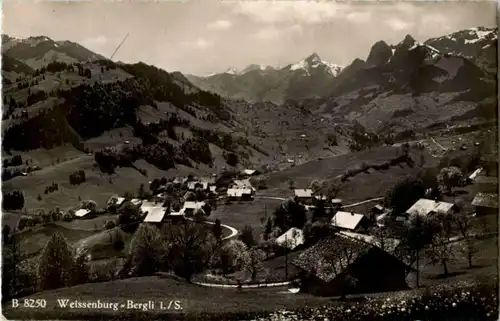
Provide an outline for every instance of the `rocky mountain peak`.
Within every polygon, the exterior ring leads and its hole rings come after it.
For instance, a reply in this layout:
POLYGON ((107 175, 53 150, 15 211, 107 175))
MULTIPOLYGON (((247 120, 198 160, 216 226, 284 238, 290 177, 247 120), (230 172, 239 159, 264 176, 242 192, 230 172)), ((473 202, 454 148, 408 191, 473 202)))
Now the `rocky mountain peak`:
POLYGON ((392 50, 390 46, 384 41, 379 41, 373 45, 371 49, 368 57, 366 62, 370 65, 381 65, 387 63, 388 61, 392 56, 392 50))

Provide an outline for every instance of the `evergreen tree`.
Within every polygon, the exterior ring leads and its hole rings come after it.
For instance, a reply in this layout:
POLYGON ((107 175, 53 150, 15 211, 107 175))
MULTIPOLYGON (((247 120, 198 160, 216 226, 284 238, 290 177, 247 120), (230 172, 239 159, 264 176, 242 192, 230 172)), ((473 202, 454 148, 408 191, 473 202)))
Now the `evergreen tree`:
POLYGON ((73 267, 73 258, 71 249, 63 235, 59 232, 56 232, 47 243, 41 254, 37 272, 40 290, 45 290, 58 288, 70 285, 71 281, 71 274, 73 267))

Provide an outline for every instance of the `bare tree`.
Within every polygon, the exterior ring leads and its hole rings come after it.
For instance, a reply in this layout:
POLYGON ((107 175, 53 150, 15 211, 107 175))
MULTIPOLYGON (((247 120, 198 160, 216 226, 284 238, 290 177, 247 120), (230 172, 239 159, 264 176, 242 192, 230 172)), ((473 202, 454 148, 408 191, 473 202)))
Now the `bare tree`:
POLYGON ((264 259, 265 255, 263 251, 259 249, 251 249, 246 253, 245 258, 245 269, 251 273, 251 280, 253 281, 256 279, 257 273, 263 270, 263 267, 262 262, 264 259))
POLYGON ((475 244, 472 231, 472 217, 465 215, 456 215, 454 219, 455 224, 463 239, 463 243, 462 252, 466 255, 468 262, 470 268, 474 267, 472 261, 474 255, 476 254, 478 250, 475 244))

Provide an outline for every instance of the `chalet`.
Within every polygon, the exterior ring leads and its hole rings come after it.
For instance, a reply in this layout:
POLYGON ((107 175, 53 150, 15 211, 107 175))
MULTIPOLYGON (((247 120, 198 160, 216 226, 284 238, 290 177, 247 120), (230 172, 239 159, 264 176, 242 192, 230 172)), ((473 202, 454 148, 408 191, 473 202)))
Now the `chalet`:
POLYGON ((297 198, 301 201, 309 200, 313 197, 312 196, 313 193, 311 189, 295 189, 294 191, 296 199, 297 198))
POLYGON ((481 192, 494 193, 498 192, 498 177, 492 176, 488 176, 480 175, 475 178, 474 184, 476 184, 481 192))
POLYGON ((196 214, 195 213, 195 212, 203 208, 206 204, 205 202, 194 202, 188 201, 186 202, 185 202, 183 207, 181 210, 184 214, 188 216, 196 214))
POLYGON ((339 234, 356 239, 358 239, 370 244, 374 245, 387 252, 393 254, 401 243, 401 240, 392 238, 378 238, 372 235, 363 234, 346 231, 341 231, 337 233, 339 234))
POLYGON ((370 224, 369 220, 362 214, 351 212, 338 211, 333 217, 331 221, 331 224, 336 227, 347 230, 354 231, 364 228, 368 227, 370 224))
POLYGON ((77 209, 79 210, 75 211, 75 216, 79 218, 81 218, 87 216, 91 211, 87 209, 77 209))
POLYGON ((276 239, 276 244, 282 247, 288 248, 290 250, 294 250, 305 242, 303 231, 300 229, 293 227, 283 234, 276 239))
POLYGON ((403 290, 408 288, 405 278, 410 269, 406 264, 387 252, 374 245, 355 238, 337 234, 323 239, 305 251, 291 263, 302 270, 301 277, 301 291, 322 296, 336 296, 344 294, 349 283, 350 276, 356 280, 356 285, 350 289, 350 293, 368 293, 403 290))
POLYGON ((476 215, 480 216, 491 215, 497 215, 499 211, 498 204, 498 194, 494 193, 487 193, 479 192, 475 197, 472 202, 476 212, 476 215))
POLYGON ((136 205, 140 205, 142 204, 142 200, 135 198, 133 199, 130 200, 130 201, 132 204, 138 206, 136 205))
POLYGON ((207 190, 208 188, 209 183, 206 181, 190 181, 192 182, 188 182, 187 187, 188 190, 193 191, 199 188, 203 190, 207 190))
POLYGON ((145 212, 147 214, 145 218, 144 217, 144 222, 153 223, 160 223, 162 222, 166 212, 166 209, 162 207, 156 206, 157 207, 152 207, 148 208, 145 212))
POLYGON ((241 180, 234 180, 231 186, 231 188, 242 189, 246 189, 248 188, 252 190, 252 192, 255 192, 255 188, 254 188, 249 180, 250 179, 245 179, 241 180))
POLYGON ((227 195, 229 199, 234 200, 251 200, 253 196, 253 192, 252 189, 248 188, 231 188, 227 190, 227 195))
POLYGON ((436 201, 422 198, 420 199, 405 212, 409 216, 413 216, 417 215, 426 216, 437 214, 442 214, 446 215, 451 214, 458 212, 458 208, 454 203, 440 202, 436 201))

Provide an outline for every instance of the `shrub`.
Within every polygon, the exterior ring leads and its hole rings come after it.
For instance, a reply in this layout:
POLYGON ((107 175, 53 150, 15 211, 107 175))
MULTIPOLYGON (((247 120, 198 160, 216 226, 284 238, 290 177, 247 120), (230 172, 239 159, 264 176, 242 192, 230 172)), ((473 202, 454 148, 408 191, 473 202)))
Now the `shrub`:
POLYGON ((233 167, 237 165, 239 161, 238 156, 238 155, 233 152, 228 152, 230 153, 224 153, 224 155, 223 155, 225 160, 228 165, 233 166, 233 167))
POLYGON ((78 185, 86 181, 86 178, 85 171, 81 170, 77 171, 76 171, 71 174, 70 173, 69 180, 71 185, 78 185))
POLYGON ((114 221, 107 221, 105 224, 105 229, 107 230, 112 229, 116 227, 116 225, 114 221))

